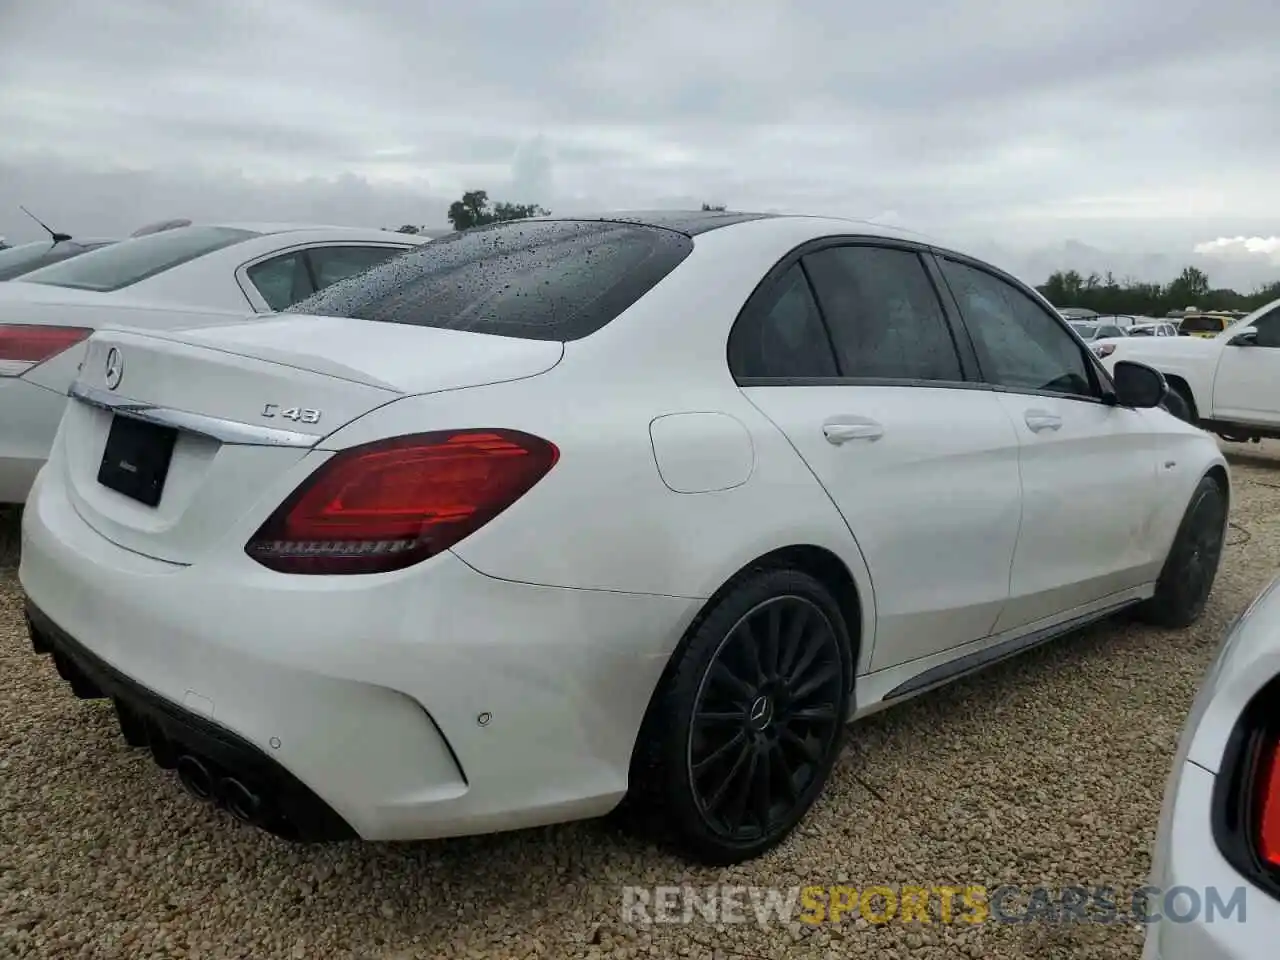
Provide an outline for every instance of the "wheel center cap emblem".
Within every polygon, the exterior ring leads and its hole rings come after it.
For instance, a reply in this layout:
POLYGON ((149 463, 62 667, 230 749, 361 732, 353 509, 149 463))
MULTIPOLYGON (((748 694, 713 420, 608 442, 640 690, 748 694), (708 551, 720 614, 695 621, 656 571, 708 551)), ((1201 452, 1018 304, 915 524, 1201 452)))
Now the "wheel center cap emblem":
POLYGON ((123 374, 123 358, 117 347, 112 347, 107 354, 105 368, 105 383, 108 389, 115 390, 120 384, 123 374))
POLYGON ((771 721, 773 711, 772 704, 768 697, 760 696, 753 702, 748 715, 749 722, 757 729, 763 729, 771 721))

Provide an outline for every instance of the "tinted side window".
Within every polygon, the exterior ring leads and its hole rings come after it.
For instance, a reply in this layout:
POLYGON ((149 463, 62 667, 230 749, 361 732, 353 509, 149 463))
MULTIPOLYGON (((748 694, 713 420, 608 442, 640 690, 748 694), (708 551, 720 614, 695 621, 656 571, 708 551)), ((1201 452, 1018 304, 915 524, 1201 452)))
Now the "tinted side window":
POLYGON ((1257 332, 1256 341, 1258 346, 1274 348, 1280 348, 1280 307, 1277 307, 1256 320, 1253 325, 1257 332))
POLYGON ((118 290, 154 276, 199 257, 260 235, 255 232, 225 227, 189 226, 126 240, 41 269, 26 276, 26 281, 71 288, 105 292, 118 290))
POLYGON ((1098 396, 1089 364, 1076 340, 1036 302, 1013 286, 989 273, 946 259, 940 259, 944 275, 956 297, 975 346, 985 379, 990 383, 1015 389, 1045 391, 1093 398, 1098 396))
POLYGON ((671 230, 634 223, 582 220, 530 220, 469 229, 430 242, 330 286, 288 311, 452 329, 529 339, 562 341, 579 339, 599 330, 636 302, 680 264, 694 248, 690 237, 671 230))
POLYGON ((307 268, 304 253, 298 251, 255 264, 246 271, 249 279, 273 311, 280 311, 301 299, 311 295, 314 291, 307 268))
POLYGON ((740 378, 765 377, 836 377, 837 371, 834 356, 805 275, 798 264, 793 264, 774 284, 750 302, 730 334, 728 350, 731 373, 740 378))
POLYGON ((323 289, 332 284, 364 271, 404 251, 399 248, 384 246, 326 246, 310 249, 309 254, 317 289, 323 289))
POLYGON ((849 246, 824 249, 804 258, 834 344, 843 377, 955 382, 963 380, 958 353, 934 287, 922 262, 914 252, 869 246, 849 246))

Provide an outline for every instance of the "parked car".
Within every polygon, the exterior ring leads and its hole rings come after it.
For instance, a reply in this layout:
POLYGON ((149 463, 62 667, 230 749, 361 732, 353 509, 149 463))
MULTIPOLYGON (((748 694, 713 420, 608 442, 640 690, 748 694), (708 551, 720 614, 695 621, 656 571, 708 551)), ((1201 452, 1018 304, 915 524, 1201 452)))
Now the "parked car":
POLYGON ((214 323, 219 313, 238 320, 248 311, 266 313, 281 309, 338 280, 426 242, 420 238, 376 230, 337 227, 233 224, 187 226, 129 239, 26 274, 0 286, 0 407, 5 414, 0 426, 0 503, 23 503, 34 476, 44 462, 65 403, 66 392, 84 355, 84 340, 100 325, 118 324, 164 329, 182 315, 164 310, 166 304, 185 304, 204 312, 204 323, 214 323))
POLYGON ((1101 339, 1126 337, 1126 332, 1124 328, 1115 323, 1090 320, 1072 320, 1068 323, 1086 342, 1090 342, 1101 339))
POLYGON ((0 248, 0 281, 12 280, 45 267, 109 245, 117 241, 109 239, 72 240, 43 240, 22 244, 4 249, 0 248))
POLYGON ((1265 437, 1280 437, 1280 314, 1280 300, 1274 300, 1240 320, 1212 339, 1193 337, 1161 338, 1127 338, 1116 343, 1103 362, 1113 367, 1116 361, 1135 360, 1155 367, 1167 376, 1171 392, 1179 395, 1192 413, 1194 422, 1232 442, 1257 441, 1265 437))
POLYGON ((1158 825, 1149 883, 1160 891, 1147 905, 1146 959, 1189 957, 1205 960, 1263 960, 1274 956, 1280 930, 1280 713, 1275 707, 1280 696, 1280 582, 1277 578, 1229 629, 1193 702, 1176 749, 1158 825), (1184 898, 1173 917, 1166 912, 1173 890, 1196 891, 1199 909, 1192 912, 1184 898), (1215 896, 1220 911, 1241 893, 1234 917, 1214 916, 1208 898, 1215 896))
POLYGON ((1213 338, 1222 332, 1232 323, 1234 318, 1228 315, 1204 313, 1206 314, 1194 314, 1183 317, 1179 324, 1179 331, 1180 335, 1202 338, 1213 338))
POLYGON ((1180 334, 1176 325, 1166 321, 1144 321, 1131 325, 1126 331, 1128 336, 1175 337, 1180 334))
POLYGON ((20 571, 35 650, 48 652, 80 697, 112 697, 126 739, 175 769, 190 792, 284 837, 400 839, 479 833, 602 815, 624 799, 661 816, 684 854, 711 863, 739 862, 776 846, 805 814, 827 781, 846 722, 1128 607, 1162 625, 1185 626, 1200 617, 1220 560, 1229 491, 1225 460, 1212 438, 1158 408, 1167 387, 1158 371, 1130 362, 1109 375, 1040 294, 994 267, 887 228, 839 219, 696 212, 526 221, 466 230, 330 287, 272 319, 199 329, 203 316, 175 310, 167 331, 101 330, 92 337, 51 454, 25 510, 20 571))

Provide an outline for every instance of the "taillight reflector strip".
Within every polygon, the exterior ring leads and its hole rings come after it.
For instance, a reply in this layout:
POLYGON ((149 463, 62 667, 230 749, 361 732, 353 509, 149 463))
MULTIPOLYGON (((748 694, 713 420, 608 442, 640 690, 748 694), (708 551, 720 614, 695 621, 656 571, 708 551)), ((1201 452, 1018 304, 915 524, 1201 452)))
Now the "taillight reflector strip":
POLYGON ((323 464, 274 512, 245 547, 249 556, 270 569, 297 574, 347 574, 384 572, 409 566, 447 549, 487 523, 531 489, 556 463, 560 453, 553 443, 519 431, 487 428, 428 433, 388 439, 342 451, 323 464))
POLYGON ((87 339, 94 332, 90 329, 78 327, 25 324, 0 324, 0 376, 15 376, 87 339))

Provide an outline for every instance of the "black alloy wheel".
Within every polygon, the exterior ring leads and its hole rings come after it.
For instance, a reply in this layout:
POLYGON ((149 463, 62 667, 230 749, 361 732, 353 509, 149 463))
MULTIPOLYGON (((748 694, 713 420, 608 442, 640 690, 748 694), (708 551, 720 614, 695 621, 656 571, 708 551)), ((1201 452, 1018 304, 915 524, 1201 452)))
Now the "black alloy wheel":
POLYGON ((1226 495, 1215 479, 1207 476, 1201 480, 1191 498, 1156 586, 1155 595, 1139 607, 1139 613, 1148 621, 1158 625, 1179 628, 1190 626, 1203 613, 1220 565, 1227 526, 1228 503, 1226 495))
POLYGON ((705 612, 677 650, 650 707, 639 741, 631 782, 640 807, 652 815, 685 855, 706 864, 725 865, 752 859, 779 844, 801 820, 821 792, 839 752, 849 710, 852 646, 841 610, 826 587, 809 574, 793 569, 763 568, 743 575, 705 612))
POLYGON ((846 718, 838 714, 844 680, 843 662, 835 629, 816 605, 799 596, 781 596, 758 605, 740 620, 716 650, 698 692, 689 739, 687 771, 699 811, 712 831, 733 842, 751 842, 766 838, 783 822, 818 774, 846 718))

